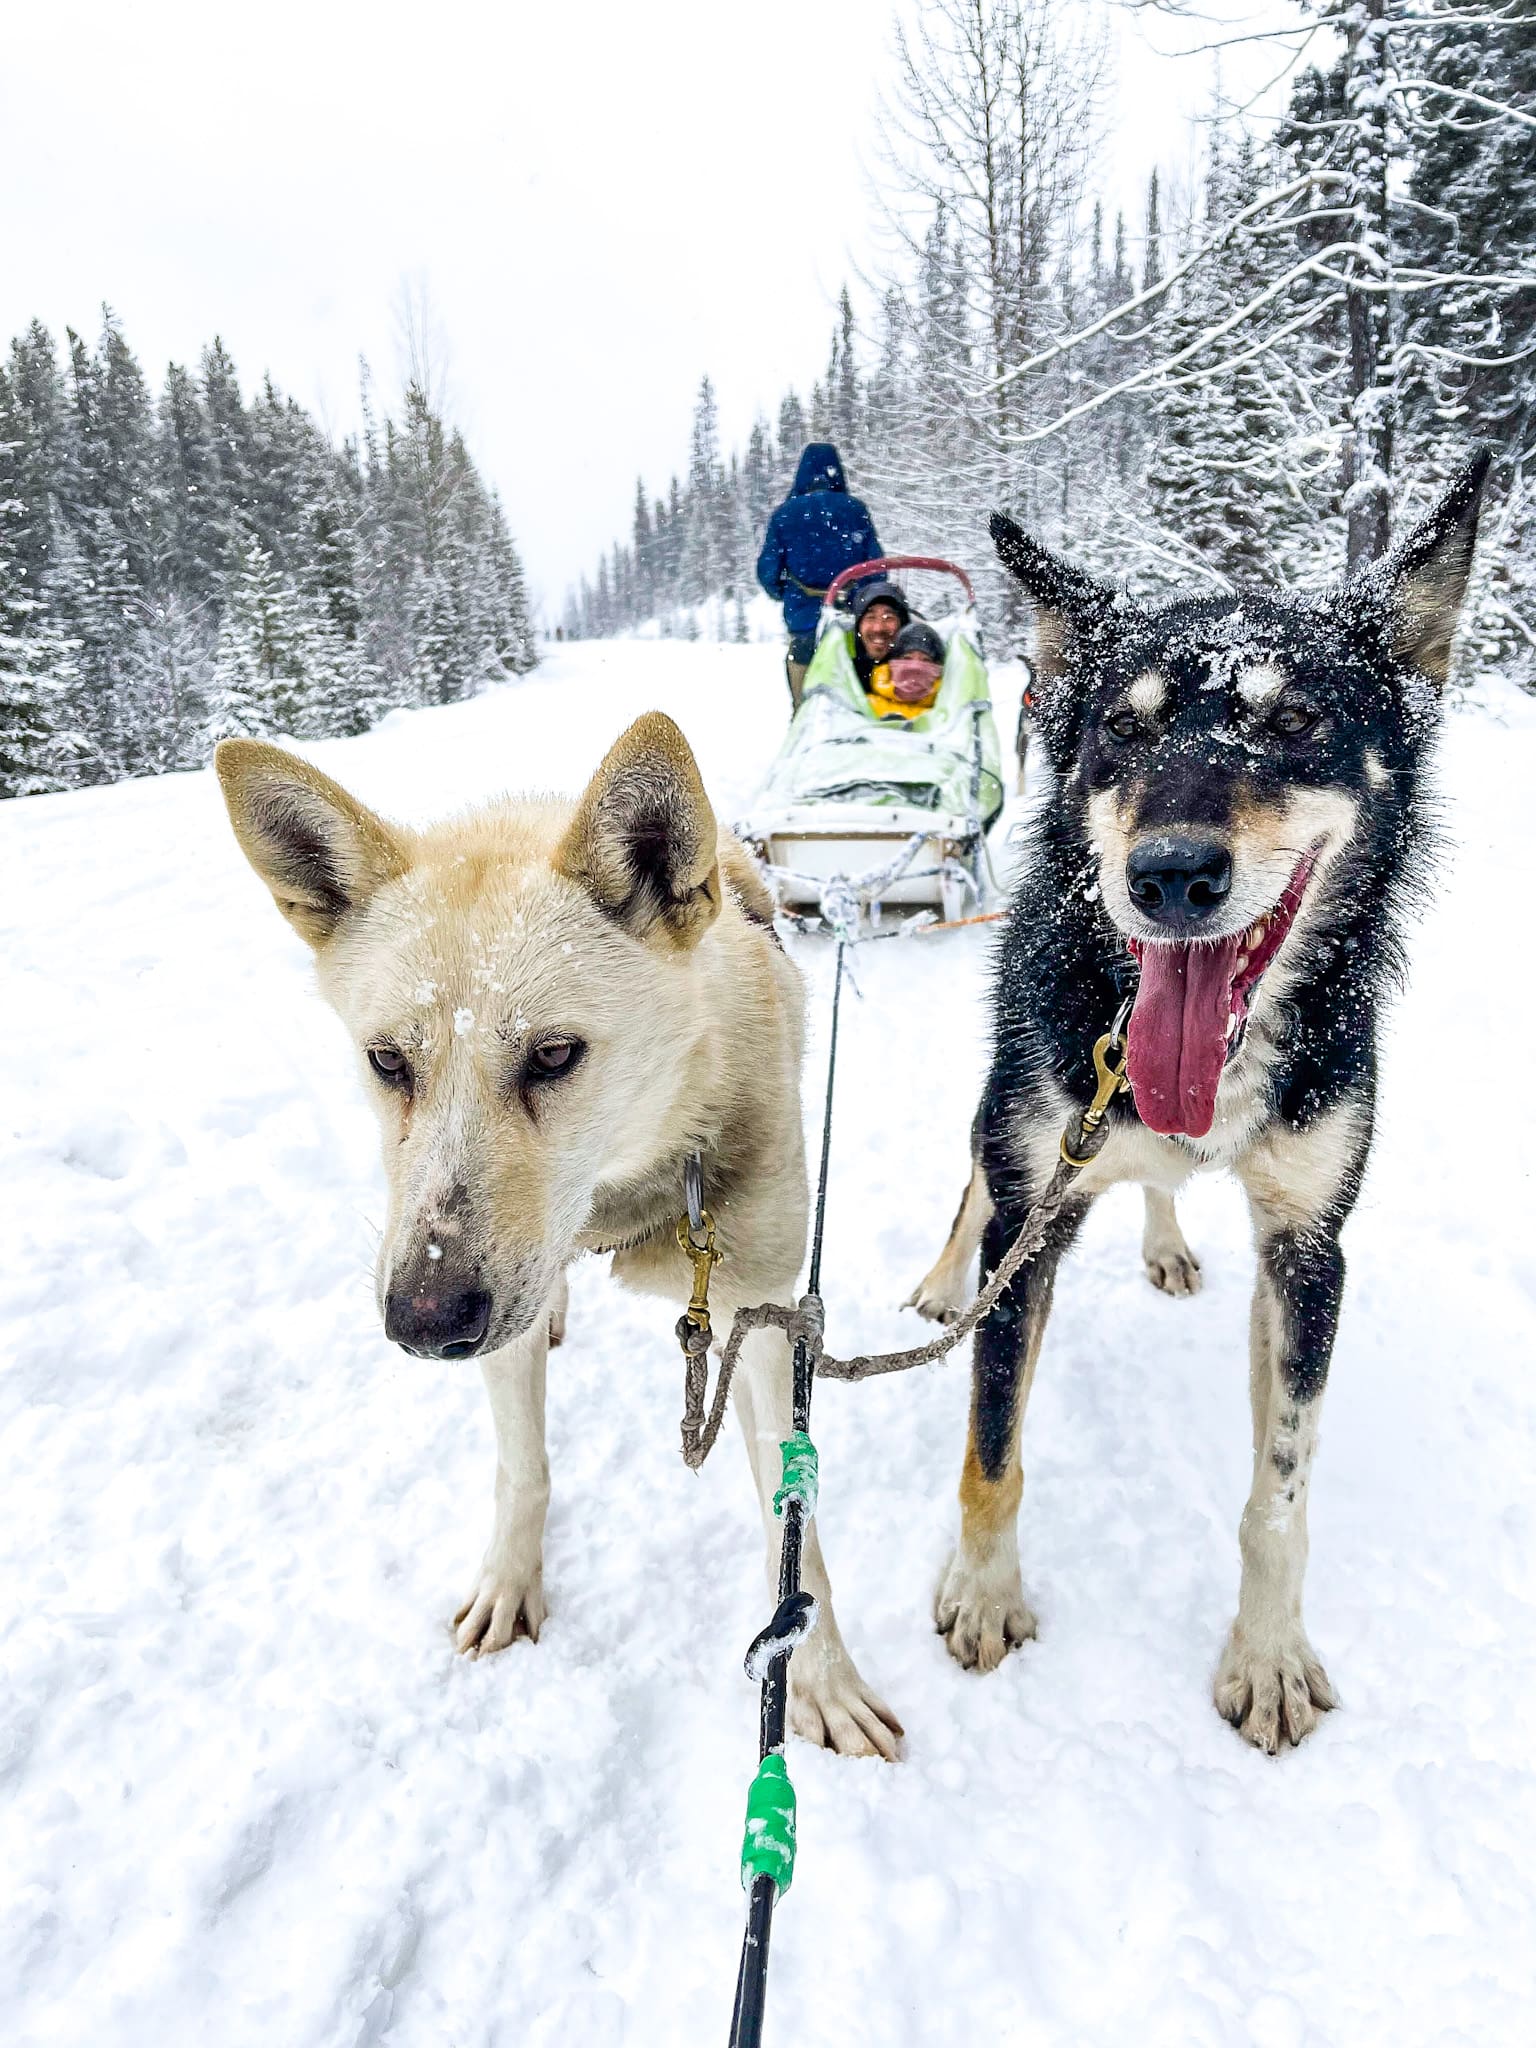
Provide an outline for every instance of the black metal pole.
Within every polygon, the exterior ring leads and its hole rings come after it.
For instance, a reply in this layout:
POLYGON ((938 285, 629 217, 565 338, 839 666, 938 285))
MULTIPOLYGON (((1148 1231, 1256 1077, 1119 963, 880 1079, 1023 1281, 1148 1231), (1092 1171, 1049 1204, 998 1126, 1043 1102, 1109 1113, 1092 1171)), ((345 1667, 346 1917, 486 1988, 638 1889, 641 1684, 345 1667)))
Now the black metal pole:
POLYGON ((730 2040, 733 2048, 759 2048, 765 2014, 767 1964, 775 1891, 774 1881, 767 1873, 755 1875, 749 1897, 748 1920, 739 1969, 730 2040))
MULTIPOLYGON (((749 1890, 747 1927, 744 1933, 730 2037, 730 2048, 760 2048, 766 2007, 767 1965, 777 1887, 770 1874, 756 1873, 749 1890)), ((845 941, 838 940, 829 1041, 827 1083, 808 1292, 819 1296, 829 1170, 833 1099, 845 941)), ((769 1662, 762 1683, 760 1722, 760 1760, 783 1746, 786 1730, 790 1655, 769 1662)), ((778 1593, 781 1603, 799 1591, 805 1520, 804 1502, 796 1496, 785 1501, 778 1593)), ((796 1341, 793 1357, 792 1428, 808 1434, 813 1375, 805 1342, 796 1341)))

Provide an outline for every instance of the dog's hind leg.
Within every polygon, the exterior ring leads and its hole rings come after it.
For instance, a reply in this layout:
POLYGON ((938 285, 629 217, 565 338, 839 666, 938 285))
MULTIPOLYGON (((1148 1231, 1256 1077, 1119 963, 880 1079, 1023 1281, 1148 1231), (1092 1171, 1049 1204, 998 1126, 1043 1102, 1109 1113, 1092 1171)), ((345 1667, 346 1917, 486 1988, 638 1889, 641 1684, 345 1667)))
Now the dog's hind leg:
MULTIPOLYGON (((806 1531, 802 1556, 801 1585, 816 1598, 820 1612, 816 1630, 794 1653, 790 1667, 790 1723, 798 1735, 845 1755, 895 1757, 902 1726, 888 1707, 865 1685, 841 1637, 814 1520, 806 1531)), ((773 1512, 773 1495, 782 1481, 780 1445, 792 1429, 791 1354, 783 1335, 771 1329, 750 1332, 743 1345, 732 1389, 759 1496, 767 1541, 767 1571, 771 1597, 776 1601, 783 1524, 773 1512)), ((767 1290, 773 1299, 794 1299, 793 1275, 782 1287, 767 1290)), ((722 1329, 730 1326, 725 1303, 716 1317, 722 1329)))
MULTIPOLYGON (((1087 1210, 1083 1203, 1058 1218, 1041 1253, 1022 1270, 976 1333, 970 1429, 960 1486, 961 1538, 942 1575, 935 1599, 935 1622, 951 1653, 962 1665, 984 1671, 993 1670, 1010 1650, 1036 1634, 1036 1621, 1024 1599, 1018 1555, 1017 1520, 1023 1484, 1020 1442, 1023 1418, 1051 1304, 1056 1268, 1087 1210)), ((1027 1203, 997 1213, 987 1222, 982 1245, 983 1275, 995 1269, 1024 1218, 1027 1203)))
POLYGON ((902 1306, 914 1308, 924 1317, 946 1325, 956 1320, 970 1298, 972 1278, 985 1227, 994 1214, 983 1167, 976 1161, 947 1241, 935 1265, 902 1306))
POLYGON ((1174 1296, 1193 1295, 1201 1289, 1202 1277, 1200 1261, 1186 1241, 1178 1222, 1173 1195, 1148 1185, 1145 1190, 1145 1216, 1142 1255, 1148 1278, 1160 1290, 1174 1296))
POLYGON ((481 1359, 495 1426, 497 1450, 493 1533, 475 1587, 455 1616, 457 1649, 473 1656, 504 1649, 520 1633, 536 1641, 546 1615, 542 1585, 542 1545, 550 1488, 544 1424, 549 1317, 542 1313, 525 1336, 481 1359))

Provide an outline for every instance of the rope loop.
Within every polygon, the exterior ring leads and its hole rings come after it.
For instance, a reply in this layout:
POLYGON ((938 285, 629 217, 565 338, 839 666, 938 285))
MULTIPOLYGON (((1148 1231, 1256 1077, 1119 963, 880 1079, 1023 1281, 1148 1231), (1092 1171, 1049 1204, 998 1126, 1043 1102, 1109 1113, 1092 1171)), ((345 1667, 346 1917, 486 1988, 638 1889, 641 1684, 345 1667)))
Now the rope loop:
POLYGON ((791 1345, 803 1344, 813 1360, 820 1358, 825 1328, 825 1305, 819 1294, 807 1293, 801 1297, 799 1303, 786 1322, 785 1329, 791 1345))
POLYGON ((689 1356, 682 1435, 684 1460, 697 1471, 717 1440, 743 1341, 754 1329, 780 1328, 791 1345, 803 1345, 810 1368, 817 1377, 852 1382, 937 1363, 967 1338, 992 1310, 1022 1267, 1037 1258, 1048 1242, 1051 1229, 1067 1206, 1074 1183, 1100 1151, 1109 1133, 1107 1121, 1089 1129, 1081 1112, 1072 1118, 1063 1137, 1064 1152, 1041 1198, 1030 1208, 1018 1233, 987 1282, 959 1318, 926 1343, 904 1350, 838 1358, 824 1351, 825 1308, 820 1294, 808 1291, 794 1307, 770 1302, 737 1310, 722 1354, 714 1399, 706 1418, 704 1411, 705 1364, 683 1336, 684 1316, 678 1334, 689 1356))

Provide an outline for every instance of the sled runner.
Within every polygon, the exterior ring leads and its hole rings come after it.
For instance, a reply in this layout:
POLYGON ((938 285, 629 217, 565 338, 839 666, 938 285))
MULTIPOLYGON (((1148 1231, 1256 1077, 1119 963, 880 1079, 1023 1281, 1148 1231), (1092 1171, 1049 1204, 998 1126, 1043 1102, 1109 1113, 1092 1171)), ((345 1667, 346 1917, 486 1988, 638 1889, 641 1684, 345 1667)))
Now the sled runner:
POLYGON ((829 902, 876 924, 884 907, 937 910, 946 922, 989 908, 999 894, 985 837, 1003 802, 999 743, 969 577, 954 564, 935 558, 894 555, 856 564, 837 577, 827 591, 802 698, 765 785, 736 831, 760 858, 782 906, 824 909, 829 902), (942 678, 933 707, 910 719, 876 717, 854 668, 851 627, 837 600, 850 586, 875 575, 911 568, 935 570, 957 579, 964 592, 964 604, 934 624, 946 646, 942 678))

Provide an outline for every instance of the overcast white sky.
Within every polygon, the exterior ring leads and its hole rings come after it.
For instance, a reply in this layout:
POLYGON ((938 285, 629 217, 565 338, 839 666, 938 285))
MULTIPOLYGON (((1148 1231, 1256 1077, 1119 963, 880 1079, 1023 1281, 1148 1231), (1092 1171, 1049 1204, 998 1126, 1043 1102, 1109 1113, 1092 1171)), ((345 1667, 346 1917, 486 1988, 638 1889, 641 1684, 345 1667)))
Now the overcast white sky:
MULTIPOLYGON (((0 342, 34 318, 95 333, 103 299, 115 307, 152 384, 220 332, 250 387, 265 371, 340 432, 355 425, 358 354, 391 397, 401 369, 395 314, 405 279, 424 280, 450 352, 450 406, 505 503, 535 586, 550 607, 628 521, 636 472, 654 488, 685 461, 689 412, 701 372, 716 378, 728 444, 792 382, 805 390, 823 363, 837 290, 869 246, 874 131, 897 0, 782 0, 746 9, 715 0, 441 1, 433 10, 384 0, 266 0, 254 10, 161 0, 79 0, 68 8, 7 9, 0 86, 0 342)), ((1108 200, 1133 210, 1150 164, 1188 173, 1190 114, 1210 105, 1215 58, 1157 56, 1215 31, 1116 14, 1117 84, 1101 182, 1108 200)), ((1282 45, 1224 53, 1223 85, 1248 91, 1285 61, 1282 45)), ((1249 11, 1289 25, 1298 14, 1285 0, 1253 0, 1249 11)))

